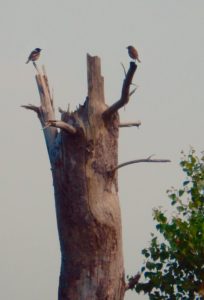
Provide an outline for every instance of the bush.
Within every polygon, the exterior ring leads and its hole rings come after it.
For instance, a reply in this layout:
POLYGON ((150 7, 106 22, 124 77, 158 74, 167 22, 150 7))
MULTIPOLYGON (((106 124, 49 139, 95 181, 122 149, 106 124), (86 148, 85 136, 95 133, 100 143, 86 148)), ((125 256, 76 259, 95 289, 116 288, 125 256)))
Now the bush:
POLYGON ((185 175, 185 179, 180 190, 172 189, 167 191, 171 204, 174 208, 174 213, 171 217, 167 217, 165 213, 160 209, 155 209, 153 215, 156 222, 156 228, 161 235, 162 239, 152 234, 152 238, 149 247, 142 250, 145 260, 144 265, 141 270, 141 276, 138 284, 133 287, 137 293, 143 292, 149 295, 149 299, 172 299, 180 299, 184 300, 195 299, 203 299, 204 293, 204 157, 198 158, 192 149, 188 155, 183 154, 183 158, 180 163, 185 175))

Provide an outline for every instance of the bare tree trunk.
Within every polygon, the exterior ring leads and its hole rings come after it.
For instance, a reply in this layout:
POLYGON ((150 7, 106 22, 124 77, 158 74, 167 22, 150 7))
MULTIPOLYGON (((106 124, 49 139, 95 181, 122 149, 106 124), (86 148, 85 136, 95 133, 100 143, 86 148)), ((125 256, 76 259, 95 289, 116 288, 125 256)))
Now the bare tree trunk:
POLYGON ((108 171, 117 165, 118 114, 114 116, 111 122, 106 124, 102 118, 102 114, 106 108, 103 89, 103 79, 100 74, 100 66, 99 59, 88 57, 88 96, 84 104, 73 114, 63 113, 62 121, 72 124, 77 130, 76 135, 62 130, 60 140, 60 154, 52 166, 55 192, 57 218, 62 257, 59 290, 59 300, 90 299, 123 299, 124 291, 124 276, 121 233, 121 220, 117 189, 117 176, 110 177, 108 171))
POLYGON ((47 76, 38 72, 36 78, 41 100, 41 106, 26 105, 25 108, 36 111, 43 127, 50 160, 54 186, 58 229, 61 251, 61 266, 58 297, 59 300, 113 300, 119 300, 124 299, 125 287, 121 230, 121 216, 118 195, 117 176, 118 154, 118 136, 119 122, 118 109, 125 105, 129 100, 131 82, 137 66, 132 62, 123 84, 121 99, 107 109, 104 97, 104 83, 100 68, 100 58, 87 55, 88 79, 88 95, 83 106, 73 113, 61 111, 61 120, 56 122, 54 113, 53 100, 50 93, 47 76))
POLYGON ((129 91, 137 66, 134 62, 130 62, 130 66, 124 80, 120 99, 109 107, 105 104, 104 93, 104 82, 101 73, 100 58, 87 55, 88 81, 88 94, 83 106, 79 107, 76 111, 71 113, 60 110, 62 119, 56 121, 53 102, 49 87, 48 80, 45 69, 42 74, 34 63, 37 72, 36 79, 41 103, 39 107, 32 105, 23 105, 23 107, 36 112, 44 129, 44 134, 50 160, 55 194, 56 212, 61 252, 61 266, 58 295, 58 300, 122 300, 126 290, 131 289, 137 284, 140 277, 139 272, 129 282, 125 285, 122 246, 120 205, 119 207, 117 173, 119 168, 132 164, 144 162, 157 163, 170 162, 165 159, 151 159, 151 157, 129 161, 118 165, 118 131, 120 127, 141 126, 140 122, 119 123, 118 110, 126 105, 136 89, 129 91))

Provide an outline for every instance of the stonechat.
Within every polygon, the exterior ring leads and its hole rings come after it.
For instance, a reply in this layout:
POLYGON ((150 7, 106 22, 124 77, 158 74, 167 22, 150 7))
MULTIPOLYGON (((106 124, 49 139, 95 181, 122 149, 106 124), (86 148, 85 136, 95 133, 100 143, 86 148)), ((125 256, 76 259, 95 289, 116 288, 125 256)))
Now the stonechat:
POLYGON ((34 62, 39 58, 40 54, 40 53, 42 49, 38 48, 37 48, 31 52, 26 63, 29 63, 30 61, 34 62))
POLYGON ((136 60, 141 63, 141 61, 140 61, 138 52, 133 46, 129 46, 127 47, 129 56, 134 60, 136 60))

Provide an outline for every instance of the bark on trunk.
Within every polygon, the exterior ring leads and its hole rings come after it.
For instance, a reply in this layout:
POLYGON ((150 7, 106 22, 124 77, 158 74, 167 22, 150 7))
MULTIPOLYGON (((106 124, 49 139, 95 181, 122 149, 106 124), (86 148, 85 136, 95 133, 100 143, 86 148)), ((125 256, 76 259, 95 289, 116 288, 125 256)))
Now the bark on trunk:
POLYGON ((75 135, 62 131, 60 143, 61 154, 55 162, 53 168, 57 218, 62 257, 59 290, 59 300, 90 299, 123 299, 124 291, 124 277, 121 232, 121 221, 117 190, 117 178, 108 176, 108 171, 117 165, 118 114, 117 113, 109 124, 105 124, 101 116, 106 109, 103 88, 103 79, 100 74, 100 59, 88 57, 88 96, 84 104, 73 114, 64 113, 62 120, 71 124, 78 130, 75 135))
POLYGON ((116 169, 118 164, 118 138, 119 118, 117 110, 129 101, 129 89, 136 67, 135 63, 131 63, 123 85, 121 99, 108 109, 104 97, 104 81, 100 69, 100 58, 87 55, 88 81, 88 95, 83 106, 73 113, 61 111, 61 121, 55 121, 53 102, 50 92, 46 74, 37 73, 36 78, 41 100, 41 107, 23 106, 38 113, 41 122, 44 127, 44 132, 50 160, 54 186, 57 220, 61 252, 61 266, 58 297, 59 300, 119 300, 124 299, 125 288, 121 230, 121 216, 118 196, 117 173, 116 169))

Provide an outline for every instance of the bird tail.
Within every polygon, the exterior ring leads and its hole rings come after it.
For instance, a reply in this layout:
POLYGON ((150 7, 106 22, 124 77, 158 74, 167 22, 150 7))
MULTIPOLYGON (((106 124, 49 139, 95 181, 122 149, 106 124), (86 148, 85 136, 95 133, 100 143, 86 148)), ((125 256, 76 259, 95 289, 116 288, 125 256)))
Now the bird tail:
POLYGON ((30 60, 28 59, 26 62, 26 64, 28 64, 30 60))

